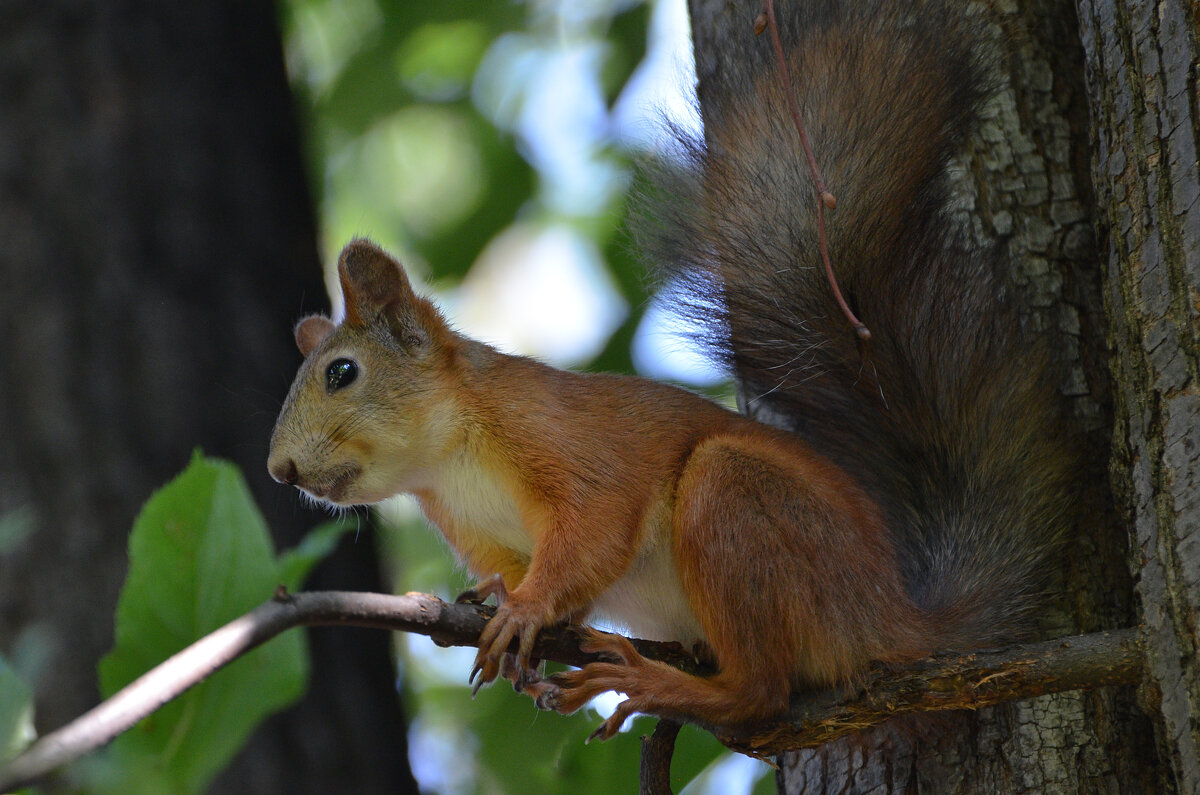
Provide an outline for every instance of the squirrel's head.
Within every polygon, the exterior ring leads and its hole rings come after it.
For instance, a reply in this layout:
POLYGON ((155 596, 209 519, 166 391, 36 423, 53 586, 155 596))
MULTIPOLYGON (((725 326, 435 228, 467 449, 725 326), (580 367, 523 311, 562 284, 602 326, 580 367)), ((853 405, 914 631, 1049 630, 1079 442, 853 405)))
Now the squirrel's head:
POLYGON ((317 499, 340 505, 373 503, 422 486, 423 478, 444 456, 455 435, 454 363, 459 340, 431 303, 415 294, 400 264, 372 242, 356 238, 339 255, 338 270, 345 303, 344 319, 340 325, 323 316, 309 316, 295 327, 295 340, 305 357, 278 418, 271 440, 268 469, 277 481, 295 486, 317 499))

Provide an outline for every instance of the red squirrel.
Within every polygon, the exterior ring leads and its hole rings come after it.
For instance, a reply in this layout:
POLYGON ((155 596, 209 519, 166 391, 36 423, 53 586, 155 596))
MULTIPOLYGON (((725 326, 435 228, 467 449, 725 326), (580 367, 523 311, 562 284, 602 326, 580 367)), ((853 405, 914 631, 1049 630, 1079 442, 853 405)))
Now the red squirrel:
POLYGON ((744 58, 713 80, 704 141, 686 145, 690 168, 668 178, 656 192, 643 243, 708 327, 711 346, 736 377, 748 410, 785 428, 771 428, 682 389, 635 377, 567 372, 496 350, 453 331, 430 301, 415 294, 400 264, 368 240, 352 240, 338 258, 345 319, 308 317, 294 331, 304 360, 279 417, 268 460, 272 476, 334 506, 374 503, 398 493, 411 493, 467 566, 500 601, 481 639, 475 670, 483 683, 509 675, 544 707, 570 713, 606 689, 629 696, 597 733, 607 738, 635 711, 726 727, 781 714, 795 690, 844 683, 875 661, 900 662, 941 650, 964 650, 1021 637, 1037 604, 1041 574, 1069 519, 1069 460, 1042 354, 1024 339, 1003 300, 999 253, 972 246, 947 212, 946 165, 972 124, 983 90, 971 26, 950 0, 816 0, 779 4, 780 29, 799 102, 837 208, 829 216, 829 248, 844 293, 874 335, 863 352, 825 282, 816 241, 814 194, 768 44, 752 35, 749 10, 744 58), (640 637, 703 644, 717 671, 703 678, 645 659, 618 636, 595 634, 588 646, 614 658, 540 680, 530 667, 531 644, 544 626, 599 615, 640 637), (503 659, 513 639, 520 645, 516 658, 503 659))

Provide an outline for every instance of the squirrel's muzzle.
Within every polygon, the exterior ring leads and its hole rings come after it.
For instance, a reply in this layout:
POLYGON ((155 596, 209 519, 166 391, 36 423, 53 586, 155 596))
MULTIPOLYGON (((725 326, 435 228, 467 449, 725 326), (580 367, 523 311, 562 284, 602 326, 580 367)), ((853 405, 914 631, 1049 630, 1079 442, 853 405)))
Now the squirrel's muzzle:
POLYGON ((288 457, 287 459, 278 461, 270 461, 268 465, 268 470, 273 479, 281 484, 290 485, 296 485, 298 481, 299 477, 298 471, 294 460, 288 457))

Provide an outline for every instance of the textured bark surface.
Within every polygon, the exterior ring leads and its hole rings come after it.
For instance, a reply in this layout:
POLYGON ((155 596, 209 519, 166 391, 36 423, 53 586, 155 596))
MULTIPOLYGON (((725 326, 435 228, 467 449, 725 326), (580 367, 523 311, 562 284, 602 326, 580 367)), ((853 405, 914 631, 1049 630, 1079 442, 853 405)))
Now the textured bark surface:
POLYGON ((1115 391, 1113 483, 1132 530, 1130 561, 1147 659, 1146 706, 1158 715, 1155 725, 1160 754, 1180 792, 1200 793, 1200 672, 1197 618, 1200 599, 1200 177, 1196 160, 1200 138, 1200 45, 1200 6, 1181 0, 1148 3, 1119 0, 1079 0, 1079 12, 1092 111, 1093 171, 1107 282, 1106 294, 1115 391))
MULTIPOLYGON (((980 243, 1003 242, 1013 266, 1012 293, 1028 326, 1051 340, 1059 361, 1060 389, 1084 448, 1079 483, 1083 510, 1077 535, 1070 540, 1042 626, 1042 638, 1131 625, 1135 622, 1131 585, 1125 560, 1128 539, 1114 512, 1106 474, 1111 424, 1109 376, 1105 350, 1102 274, 1094 236, 1086 89, 1078 27, 1072 3, 1062 0, 1032 0, 1018 4, 1002 0, 970 3, 970 12, 984 15, 997 92, 984 108, 982 124, 955 169, 958 208, 980 243)), ((1131 687, 1058 694, 959 715, 914 731, 882 731, 781 757, 780 791, 813 793, 1134 792, 1163 792, 1169 787, 1153 750, 1151 722, 1137 706, 1131 687)), ((755 0, 734 3, 693 0, 691 8, 702 114, 719 113, 706 103, 705 78, 737 55, 747 38, 761 4, 755 0)))
MULTIPOLYGON (((298 509, 293 494, 268 482, 264 462, 272 419, 299 359, 288 325, 306 309, 325 304, 314 230, 271 4, 265 3, 143 3, 132 0, 0 1, 0 385, 0 517, 20 508, 33 517, 34 530, 19 547, 0 555, 0 651, 36 670, 36 723, 44 732, 96 704, 96 662, 112 643, 112 612, 125 570, 127 534, 142 501, 186 464, 194 446, 241 464, 282 545, 292 545, 316 517, 298 509)), ((219 786, 226 791, 400 791, 410 778, 386 634, 327 629, 312 636, 316 657, 312 692, 303 706, 271 721, 219 786)), ((380 587, 371 543, 350 541, 317 581, 327 587, 380 587)))

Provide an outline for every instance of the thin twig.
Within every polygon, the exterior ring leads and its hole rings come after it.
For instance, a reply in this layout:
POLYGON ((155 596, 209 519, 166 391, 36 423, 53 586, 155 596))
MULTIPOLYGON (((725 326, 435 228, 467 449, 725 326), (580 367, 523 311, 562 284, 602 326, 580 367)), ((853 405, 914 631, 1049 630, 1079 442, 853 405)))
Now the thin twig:
POLYGON ((819 248, 828 282, 841 311, 853 327, 860 341, 865 342, 870 339, 871 333, 867 326, 855 315, 844 298, 834 273, 828 249, 825 220, 825 208, 833 210, 836 206, 836 198, 827 188, 823 180, 804 125, 803 120, 792 86, 789 72, 775 18, 773 0, 763 0, 763 11, 755 22, 755 32, 760 35, 764 29, 769 31, 774 49, 786 100, 795 126, 798 132, 806 160, 816 188, 817 198, 817 220, 819 248))
POLYGON ((651 736, 642 736, 641 757, 639 775, 639 795, 672 795, 670 769, 676 739, 682 725, 673 719, 661 718, 657 723, 651 736))

